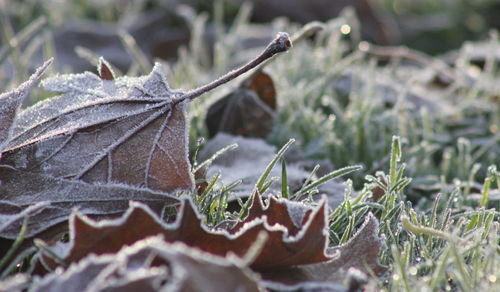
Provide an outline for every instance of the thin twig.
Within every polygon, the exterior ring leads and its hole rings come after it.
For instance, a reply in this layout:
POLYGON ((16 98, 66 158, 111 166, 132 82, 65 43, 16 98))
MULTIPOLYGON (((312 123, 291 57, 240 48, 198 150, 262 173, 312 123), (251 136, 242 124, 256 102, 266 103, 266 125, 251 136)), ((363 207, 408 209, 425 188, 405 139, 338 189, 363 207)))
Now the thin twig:
MULTIPOLYGON (((317 21, 313 21, 305 25, 297 32, 292 35, 291 40, 292 43, 295 44, 303 40, 317 32, 323 29, 324 29, 325 25, 322 23, 317 21)), ((275 55, 270 58, 260 64, 260 65, 255 68, 255 72, 259 72, 263 68, 268 65, 276 59, 277 55, 275 55)))
POLYGON ((283 32, 279 32, 274 40, 270 42, 270 43, 260 55, 243 66, 237 69, 231 71, 214 81, 210 83, 188 92, 186 94, 179 96, 175 101, 174 99, 173 105, 183 101, 189 101, 217 87, 234 79, 244 73, 254 68, 266 60, 270 58, 276 54, 287 51, 292 47, 292 43, 288 34, 283 32))

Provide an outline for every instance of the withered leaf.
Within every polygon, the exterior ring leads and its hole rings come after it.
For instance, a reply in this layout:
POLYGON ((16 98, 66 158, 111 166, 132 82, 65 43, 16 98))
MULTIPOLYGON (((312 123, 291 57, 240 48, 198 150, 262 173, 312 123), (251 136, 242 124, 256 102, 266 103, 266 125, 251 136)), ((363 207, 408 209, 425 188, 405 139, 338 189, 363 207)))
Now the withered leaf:
POLYGON ((7 143, 10 137, 11 127, 14 121, 17 112, 20 107, 23 100, 28 94, 30 90, 39 80, 48 67, 52 62, 52 58, 46 62, 39 68, 36 71, 29 79, 29 80, 20 85, 19 87, 9 92, 0 95, 0 152, 7 143))
MULTIPOLYGON (((5 95, 2 101, 14 100, 14 106, 2 107, 6 113, 4 121, 9 128, 2 132, 2 136, 8 136, 1 156, 0 183, 0 236, 12 239, 18 235, 24 215, 31 215, 27 236, 31 237, 67 219, 73 207, 79 207, 81 212, 86 214, 107 216, 119 214, 127 209, 129 200, 137 200, 149 204, 157 211, 166 205, 178 202, 167 193, 177 189, 193 189, 193 183, 190 164, 187 157, 186 116, 184 110, 185 102, 173 102, 181 93, 170 90, 166 82, 160 64, 156 65, 152 73, 148 77, 132 78, 124 77, 114 80, 102 79, 93 73, 73 74, 53 77, 43 81, 46 90, 65 93, 40 103, 15 115, 18 104, 49 65, 49 60, 28 81, 16 90, 5 95), (39 207, 37 212, 25 211, 30 205, 46 201, 50 206, 39 207)), ((113 75, 108 65, 103 60, 99 69, 101 74, 113 75)))
POLYGON ((378 221, 370 212, 365 219, 365 221, 353 238, 344 245, 330 249, 330 253, 338 253, 337 257, 327 262, 315 264, 292 267, 273 269, 261 269, 260 273, 270 289, 302 289, 307 290, 308 287, 323 287, 332 290, 338 289, 339 285, 342 285, 348 274, 348 270, 354 268, 368 274, 367 268, 379 276, 385 272, 387 268, 379 264, 378 259, 378 254, 381 248, 382 241, 377 235, 378 225, 378 221))
POLYGON ((219 132, 222 132, 250 137, 266 137, 272 130, 276 107, 276 91, 271 76, 261 71, 258 71, 246 80, 236 89, 210 106, 205 120, 210 138, 214 136, 219 132))
POLYGON ((300 203, 294 202, 284 199, 277 199, 271 196, 269 204, 266 208, 259 193, 253 194, 253 201, 249 211, 249 215, 244 219, 242 223, 238 223, 230 230, 238 239, 251 232, 256 233, 262 228, 268 232, 269 236, 264 247, 252 264, 252 267, 256 268, 288 266, 299 265, 326 261, 332 258, 332 254, 327 253, 328 241, 328 210, 327 199, 323 196, 321 200, 315 208, 310 208, 300 203), (262 221, 262 227, 256 228, 252 225, 259 226, 262 221))
MULTIPOLYGON (((68 263, 78 261, 90 253, 100 254, 117 252, 123 245, 129 245, 148 236, 161 234, 166 242, 174 242, 179 241, 215 255, 225 256, 229 253, 242 257, 247 253, 262 231, 268 234, 267 240, 260 252, 253 260, 252 267, 274 267, 314 263, 332 259, 325 252, 328 242, 328 236, 326 228, 327 213, 326 200, 324 200, 315 208, 302 212, 303 219, 296 218, 292 215, 284 215, 284 225, 280 224, 279 218, 272 218, 269 222, 266 215, 256 218, 249 217, 238 229, 231 233, 224 230, 211 230, 202 223, 202 219, 195 209, 191 200, 186 199, 175 223, 168 225, 162 223, 157 216, 150 211, 148 207, 140 203, 132 202, 131 207, 121 219, 97 223, 78 213, 73 213, 70 218, 70 242, 66 245, 57 247, 61 258, 68 263), (295 225, 295 222, 301 222, 301 230, 292 229, 292 234, 288 231, 286 226, 295 225)), ((57 265, 49 256, 42 255, 42 261, 47 268, 54 269, 57 265)), ((273 203, 279 205, 272 210, 288 208, 285 200, 273 203)), ((252 208, 262 208, 256 204, 252 204, 250 214, 258 214, 258 210, 252 212, 252 208)))
POLYGON ((313 208, 303 203, 283 199, 279 199, 274 196, 270 196, 268 205, 265 206, 260 194, 256 190, 252 197, 252 203, 249 209, 247 217, 242 221, 238 222, 228 230, 232 233, 236 233, 248 223, 256 219, 265 217, 269 225, 281 225, 286 228, 289 236, 295 236, 303 227, 307 222, 313 210, 313 208))
MULTIPOLYGON (((225 185, 229 185, 238 180, 242 182, 231 189, 234 196, 230 196, 230 200, 236 197, 242 197, 247 198, 252 194, 256 182, 262 174, 262 172, 273 159, 278 151, 275 146, 267 144, 263 139, 238 136, 222 133, 218 133, 215 137, 211 139, 205 144, 203 149, 199 152, 198 159, 200 163, 213 157, 219 150, 232 144, 238 144, 237 148, 224 153, 204 169, 206 177, 212 177, 220 172, 219 182, 225 185)), ((291 191, 296 191, 300 189, 305 181, 310 175, 310 171, 307 171, 296 163, 287 163, 287 180, 291 191)), ((277 193, 281 191, 281 185, 275 181, 269 186, 268 193, 277 193)), ((275 167, 271 170, 270 177, 281 177, 281 167, 275 167)))
POLYGON ((35 282, 33 291, 52 291, 57 292, 78 291, 194 291, 261 291, 258 282, 258 276, 245 267, 243 263, 234 258, 222 258, 190 248, 182 243, 168 244, 160 236, 144 239, 129 247, 125 247, 115 254, 98 256, 90 255, 77 264, 71 265, 62 275, 56 274, 51 274, 42 279, 35 282))
POLYGON ((24 216, 29 215, 28 228, 26 237, 34 236, 58 223, 66 220, 74 207, 78 207, 79 212, 90 215, 96 215, 107 216, 121 214, 128 208, 129 200, 134 200, 144 202, 159 214, 165 205, 178 204, 179 200, 175 197, 164 193, 143 188, 133 187, 121 184, 89 184, 81 181, 56 178, 38 173, 21 171, 8 166, 0 166, 0 222, 0 237, 15 239, 18 235, 24 216))
POLYGON ((92 183, 120 183, 167 192, 179 189, 193 189, 193 181, 187 156, 186 117, 183 103, 174 103, 174 99, 182 93, 169 89, 160 64, 156 64, 151 74, 146 77, 134 78, 122 77, 115 80, 103 80, 93 73, 73 74, 53 77, 43 81, 42 85, 49 91, 63 92, 63 95, 46 100, 20 113, 15 120, 12 137, 2 155, 2 162, 21 170, 69 179, 78 179, 92 183))

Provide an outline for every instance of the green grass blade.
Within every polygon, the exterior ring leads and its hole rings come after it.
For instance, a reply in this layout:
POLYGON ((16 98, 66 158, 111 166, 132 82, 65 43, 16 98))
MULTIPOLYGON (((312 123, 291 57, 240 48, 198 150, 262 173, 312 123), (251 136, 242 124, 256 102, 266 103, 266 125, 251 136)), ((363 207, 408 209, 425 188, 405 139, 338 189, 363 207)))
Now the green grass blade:
POLYGON ((327 174, 315 181, 306 186, 293 195, 294 198, 299 199, 302 195, 306 194, 322 184, 332 179, 334 179, 345 175, 350 173, 361 169, 363 167, 356 165, 354 166, 350 166, 339 169, 334 171, 327 174))
POLYGON ((215 159, 216 159, 221 155, 228 151, 230 151, 235 149, 239 146, 235 143, 230 145, 229 145, 219 150, 215 153, 208 159, 204 161, 193 169, 193 173, 195 173, 203 167, 211 165, 215 159))
POLYGON ((256 184, 254 189, 262 193, 266 182, 268 177, 278 160, 282 158, 283 155, 288 149, 295 141, 295 139, 290 139, 278 152, 268 165, 266 167, 264 171, 259 178, 256 184))
POLYGON ((0 271, 7 264, 11 257, 15 254, 16 250, 20 247, 23 242, 24 241, 28 226, 28 222, 29 216, 25 216, 23 222, 20 232, 14 242, 5 255, 1 258, 0 263, 0 271))
POLYGON ((282 166, 281 189, 281 196, 287 199, 289 198, 289 193, 288 182, 286 166, 285 160, 282 160, 282 166))

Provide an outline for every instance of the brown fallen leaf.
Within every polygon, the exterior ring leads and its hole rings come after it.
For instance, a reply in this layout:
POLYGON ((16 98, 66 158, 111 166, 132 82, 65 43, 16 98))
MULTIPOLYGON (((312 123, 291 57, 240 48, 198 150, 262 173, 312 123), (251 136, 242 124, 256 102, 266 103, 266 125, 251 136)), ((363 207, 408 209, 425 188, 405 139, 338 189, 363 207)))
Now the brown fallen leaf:
POLYGON ((31 291, 51 291, 55 292, 78 291, 196 291, 216 292, 221 291, 262 291, 258 283, 259 277, 247 268, 244 263, 235 258, 223 258, 191 248, 181 243, 168 244, 159 236, 141 240, 131 246, 125 247, 115 254, 109 254, 98 256, 90 255, 77 264, 73 264, 62 274, 53 273, 35 281, 31 291))
POLYGON ((303 203, 276 198, 275 196, 270 196, 268 206, 264 205, 261 195, 256 191, 251 198, 252 203, 248 211, 247 217, 242 221, 237 222, 234 226, 230 227, 229 230, 232 234, 239 232, 247 223, 259 218, 265 217, 269 225, 280 225, 286 228, 289 236, 295 236, 302 229, 309 219, 313 211, 313 208, 303 203))
MULTIPOLYGON (((5 122, 9 128, 2 148, 0 166, 2 164, 0 202, 0 227, 7 222, 17 221, 30 204, 38 202, 55 203, 50 208, 58 211, 44 211, 45 216, 35 218, 47 224, 30 230, 31 236, 67 218, 70 208, 79 206, 84 213, 107 217, 123 211, 129 199, 157 204, 163 198, 163 205, 169 204, 168 194, 179 189, 192 191, 194 186, 188 154, 185 105, 191 100, 233 79, 278 53, 288 50, 291 46, 287 33, 279 33, 259 56, 245 65, 204 86, 188 92, 174 91, 169 88, 160 64, 156 64, 152 72, 146 77, 131 78, 127 77, 114 78, 108 64, 102 61, 99 67, 99 76, 90 72, 57 76, 44 80, 43 84, 46 90, 64 94, 39 103, 19 113, 5 122)), ((3 101, 10 100, 11 96, 23 96, 42 74, 50 62, 43 65, 31 79, 17 90, 7 94, 3 101)), ((13 238, 14 227, 0 230, 0 237, 13 238)), ((17 103, 6 108, 6 112, 17 108, 17 103)))
MULTIPOLYGON (((188 245, 219 256, 225 256, 229 253, 242 257, 247 253, 262 232, 267 233, 268 237, 264 246, 251 262, 251 267, 274 267, 314 263, 328 260, 332 257, 324 253, 328 244, 326 199, 322 201, 318 207, 312 209, 304 207, 305 211, 292 204, 288 207, 288 200, 276 201, 277 206, 267 210, 279 209, 283 210, 288 209, 289 214, 284 214, 284 224, 281 224, 278 217, 269 222, 266 215, 256 218, 250 217, 230 233, 224 230, 211 230, 202 223, 202 219, 189 199, 185 199, 181 210, 175 223, 169 225, 165 224, 146 206, 140 203, 132 202, 129 210, 119 220, 96 222, 77 212, 73 213, 70 218, 70 240, 68 244, 57 244, 58 255, 65 263, 73 263, 83 258, 90 253, 100 254, 117 252, 123 245, 129 245, 146 237, 159 234, 168 242, 182 242, 188 245), (291 234, 286 227, 301 221, 300 230, 293 229, 291 234)), ((51 271, 59 265, 48 255, 42 254, 41 259, 43 264, 51 271)), ((259 213, 260 206, 256 203, 250 207, 250 214, 259 213)))
POLYGON ((132 78, 124 77, 113 80, 102 79, 92 73, 87 73, 53 77, 41 82, 47 90, 66 93, 61 96, 49 99, 23 111, 16 119, 12 137, 2 155, 2 162, 21 170, 70 179, 78 179, 92 183, 122 183, 167 192, 179 189, 193 189, 193 181, 187 156, 187 144, 184 103, 174 104, 174 99, 182 93, 170 90, 166 83, 161 66, 157 64, 150 75, 145 78, 132 78))
MULTIPOLYGON (((335 255, 327 252, 328 242, 328 207, 326 197, 323 197, 316 207, 311 209, 300 203, 291 201, 284 199, 276 199, 271 196, 269 205, 264 207, 261 197, 256 193, 249 211, 249 215, 242 222, 231 229, 235 236, 241 235, 242 236, 253 230, 252 225, 260 221, 264 222, 265 231, 267 231, 269 236, 264 247, 251 266, 255 268, 290 266, 321 262, 329 260, 335 255)), ((256 233, 258 229, 252 232, 256 233)))
POLYGON ((378 253, 380 252, 382 241, 377 235, 378 229, 378 220, 370 213, 366 216, 365 221, 356 234, 344 245, 329 249, 330 253, 337 253, 338 257, 327 262, 315 264, 292 267, 272 269, 262 269, 259 271, 266 283, 267 287, 278 290, 283 289, 294 290, 298 290, 302 289, 307 291, 309 288, 320 287, 326 291, 338 289, 347 278, 348 271, 354 268, 364 273, 368 274, 368 269, 380 277, 387 269, 378 262, 378 253))
MULTIPOLYGON (((140 201, 151 207, 156 213, 160 213, 165 206, 180 203, 178 198, 168 194, 143 188, 133 187, 120 184, 89 184, 81 181, 62 179, 36 173, 25 172, 6 166, 0 166, 0 178, 2 182, 0 186, 0 233, 1 237, 13 239, 17 237, 25 216, 29 214, 28 227, 25 238, 36 236, 49 240, 50 235, 43 236, 40 233, 61 222, 66 221, 74 207, 78 208, 79 212, 89 215, 116 216, 127 210, 130 200, 140 201)), ((67 230, 67 226, 62 226, 57 230, 52 230, 51 235, 55 235, 59 232, 67 230)))
POLYGON ((261 71, 258 71, 243 82, 239 87, 210 106, 208 110, 205 122, 208 130, 209 136, 213 138, 217 133, 222 132, 249 137, 264 137, 268 135, 272 129, 275 115, 276 105, 276 90, 271 76, 261 71))

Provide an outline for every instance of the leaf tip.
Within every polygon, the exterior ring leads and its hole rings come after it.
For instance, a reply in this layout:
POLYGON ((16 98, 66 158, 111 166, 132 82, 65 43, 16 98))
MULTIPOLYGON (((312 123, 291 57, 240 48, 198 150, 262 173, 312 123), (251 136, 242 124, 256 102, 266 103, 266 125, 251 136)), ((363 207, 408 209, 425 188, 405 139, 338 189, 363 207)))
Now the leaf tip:
POLYGON ((40 67, 43 68, 50 66, 54 61, 54 57, 49 58, 46 62, 45 60, 44 64, 40 67))
POLYGON ((49 66, 53 63, 54 59, 53 56, 46 61, 39 67, 37 68, 35 72, 30 78, 28 82, 30 83, 34 83, 38 81, 45 72, 49 66))
POLYGON ((115 79, 115 75, 109 63, 102 57, 100 57, 99 60, 98 67, 97 69, 99 77, 103 80, 113 80, 115 79))

